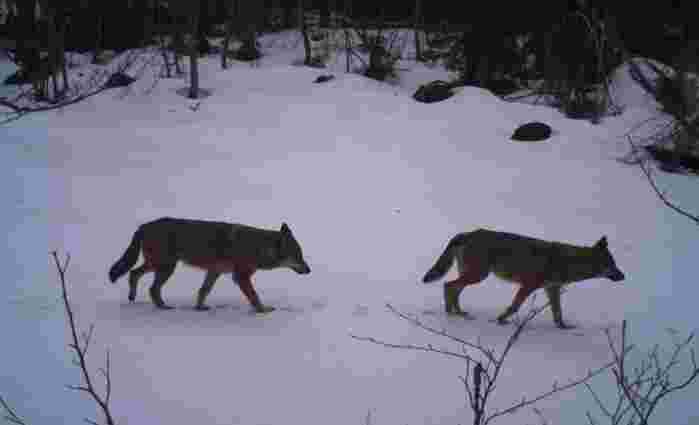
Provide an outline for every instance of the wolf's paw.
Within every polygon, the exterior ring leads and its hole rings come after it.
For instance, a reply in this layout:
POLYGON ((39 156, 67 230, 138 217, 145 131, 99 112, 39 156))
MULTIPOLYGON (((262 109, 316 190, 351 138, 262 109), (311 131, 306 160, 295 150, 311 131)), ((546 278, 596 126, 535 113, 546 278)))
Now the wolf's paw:
POLYGON ((276 308, 271 306, 262 306, 256 309, 256 313, 262 314, 269 313, 275 310, 276 310, 276 308))
POLYGON ((175 308, 175 307, 165 304, 160 304, 155 306, 158 307, 156 308, 163 310, 171 310, 175 308))
POLYGON ((575 329, 576 327, 575 325, 571 325, 563 322, 556 323, 556 325, 559 329, 567 330, 568 329, 575 329))
POLYGON ((451 311, 446 313, 450 316, 460 317, 466 320, 472 320, 476 318, 468 312, 460 311, 451 311))
POLYGON ((201 304, 202 305, 197 305, 195 306, 195 310, 202 311, 207 311, 211 309, 211 307, 207 305, 201 304))

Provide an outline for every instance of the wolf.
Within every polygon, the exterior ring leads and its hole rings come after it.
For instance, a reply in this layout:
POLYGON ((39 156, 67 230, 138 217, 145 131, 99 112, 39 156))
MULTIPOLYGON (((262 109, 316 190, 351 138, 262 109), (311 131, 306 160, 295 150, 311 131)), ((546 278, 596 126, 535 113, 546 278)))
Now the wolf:
POLYGON ((279 268, 289 268, 300 274, 309 274, 311 270, 304 259, 301 247, 285 222, 278 231, 262 229, 242 224, 164 217, 139 226, 125 252, 109 270, 109 279, 113 283, 129 271, 129 301, 133 302, 136 296, 138 281, 146 273, 154 271, 155 277, 149 291, 150 297, 155 306, 162 309, 170 309, 161 296, 162 287, 172 275, 179 261, 206 271, 204 282, 197 294, 196 309, 201 310, 210 309, 204 302, 219 276, 224 273, 231 273, 232 277, 255 310, 261 314, 273 311, 273 307, 263 305, 252 284, 251 277, 259 269, 268 270, 279 268), (141 251, 145 260, 142 265, 132 270, 138 259, 141 251))
POLYGON ((561 307, 561 288, 571 283, 594 278, 606 278, 617 283, 625 279, 624 273, 618 268, 612 255, 609 250, 606 236, 601 237, 593 246, 579 246, 558 242, 537 239, 516 234, 483 229, 458 234, 452 238, 434 266, 424 275, 423 282, 428 283, 443 277, 448 271, 456 258, 458 269, 458 279, 444 283, 445 310, 449 314, 468 315, 459 307, 459 295, 464 288, 481 282, 492 272, 501 279, 518 284, 519 287, 510 306, 496 318, 499 324, 505 324, 510 316, 517 312, 527 297, 540 288, 544 288, 550 303, 554 322, 558 327, 563 329, 572 327, 563 322, 561 307))

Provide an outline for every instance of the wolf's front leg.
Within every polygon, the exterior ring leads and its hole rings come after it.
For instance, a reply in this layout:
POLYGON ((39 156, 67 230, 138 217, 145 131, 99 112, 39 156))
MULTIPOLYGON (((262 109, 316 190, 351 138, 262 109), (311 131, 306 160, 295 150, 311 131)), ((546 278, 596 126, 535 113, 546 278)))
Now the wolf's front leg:
POLYGON ((233 278, 250 303, 258 313, 267 313, 275 310, 274 307, 262 305, 258 295, 253 287, 251 279, 252 273, 238 273, 234 273, 233 278))
POLYGON ((520 287, 516 293, 512 303, 502 314, 497 317, 497 323, 503 325, 509 323, 508 318, 517 312, 528 296, 536 289, 536 285, 528 285, 525 283, 520 287))
POLYGON ((561 329, 571 329, 575 327, 568 324, 563 321, 562 317, 561 294, 561 286, 551 286, 545 288, 545 291, 549 300, 554 321, 557 327, 561 329))

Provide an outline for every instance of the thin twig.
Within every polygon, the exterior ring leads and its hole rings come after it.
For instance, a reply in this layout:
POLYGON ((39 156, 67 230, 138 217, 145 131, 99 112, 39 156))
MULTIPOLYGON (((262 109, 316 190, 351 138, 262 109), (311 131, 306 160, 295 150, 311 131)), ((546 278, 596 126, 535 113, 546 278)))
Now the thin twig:
POLYGON ((590 371, 584 376, 572 381, 565 385, 561 386, 556 385, 550 390, 541 394, 536 397, 528 399, 523 399, 518 403, 506 409, 496 411, 487 418, 486 423, 499 416, 511 413, 521 408, 534 404, 555 394, 572 388, 587 382, 592 378, 600 374, 614 365, 613 361, 593 371, 590 371))
POLYGON ((473 343, 449 334, 444 330, 440 330, 426 325, 421 321, 416 318, 411 317, 397 310, 390 304, 386 304, 386 307, 393 313, 399 317, 420 328, 436 335, 441 336, 463 345, 463 346, 472 348, 480 352, 490 361, 495 361, 494 353, 479 343, 473 343))
MULTIPOLYGON (((115 425, 108 403, 109 395, 111 391, 111 386, 110 379, 107 377, 107 396, 103 399, 97 392, 92 382, 91 376, 88 370, 86 357, 87 345, 81 349, 78 336, 77 327, 68 295, 67 286, 65 276, 71 258, 68 254, 62 266, 56 251, 52 251, 51 253, 58 271, 64 305, 68 319, 68 323, 71 332, 72 342, 70 346, 75 352, 82 374, 85 385, 76 386, 70 385, 66 387, 71 389, 88 393, 102 411, 106 419, 107 425, 115 425)), ((105 372, 109 370, 109 363, 107 360, 107 368, 105 372)), ((91 330, 87 335, 91 336, 91 330)), ((90 342, 88 337, 87 342, 90 342)))
POLYGON ((441 354, 452 357, 458 358, 462 360, 475 361, 472 357, 465 355, 449 351, 436 348, 430 345, 422 346, 407 344, 400 344, 390 343, 376 339, 372 337, 363 337, 350 334, 351 338, 361 341, 370 342, 374 344, 390 348, 395 348, 429 352, 441 354))
MULTIPOLYGON (((699 224, 699 216, 694 215, 684 210, 668 200, 666 196, 659 189, 647 166, 646 166, 642 160, 639 164, 641 169, 647 178, 651 186, 657 195, 665 205, 673 210, 678 213, 686 217, 695 222, 695 224, 699 224)), ((632 141, 630 135, 627 135, 627 138, 633 150, 637 148, 632 141)))
POLYGON ((1 405, 7 414, 2 417, 9 422, 16 425, 26 425, 26 422, 15 413, 14 411, 4 399, 1 395, 0 398, 0 407, 1 405))
POLYGON ((613 414, 608 410, 590 387, 588 388, 601 410, 609 417, 613 425, 621 424, 624 417, 629 413, 633 413, 627 422, 631 424, 648 425, 650 417, 659 402, 673 392, 684 389, 694 381, 699 375, 699 367, 697 366, 694 349, 690 349, 690 356, 692 367, 690 374, 680 383, 673 385, 671 381, 671 369, 680 364, 679 355, 689 346, 695 334, 691 333, 684 341, 676 343, 668 361, 663 365, 660 358, 660 347, 656 344, 646 355, 639 366, 633 369, 633 377, 629 377, 629 372, 626 366, 626 359, 632 347, 626 345, 626 320, 622 324, 621 349, 616 348, 609 332, 607 331, 608 342, 616 365, 612 370, 617 387, 617 405, 613 414))

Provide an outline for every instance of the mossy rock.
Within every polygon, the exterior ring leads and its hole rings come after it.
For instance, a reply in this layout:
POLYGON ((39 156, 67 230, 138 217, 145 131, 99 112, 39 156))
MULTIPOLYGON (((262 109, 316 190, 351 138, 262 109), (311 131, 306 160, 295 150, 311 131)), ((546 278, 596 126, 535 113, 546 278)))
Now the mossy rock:
POLYGON ((433 103, 445 100, 453 96, 450 84, 444 81, 436 80, 427 84, 420 86, 412 96, 414 100, 423 103, 433 103))
POLYGON ((105 84, 105 87, 109 88, 126 87, 133 83, 136 79, 124 73, 118 72, 119 73, 112 74, 109 78, 105 84))
POLYGON ((335 78, 334 75, 319 75, 314 81, 314 83, 322 83, 330 81, 334 79, 335 78))
POLYGON ((552 130, 550 126, 544 123, 535 121, 524 124, 520 126, 516 129, 511 137, 511 140, 522 142, 534 142, 543 141, 549 139, 552 133, 552 130))

